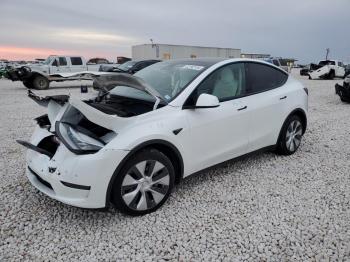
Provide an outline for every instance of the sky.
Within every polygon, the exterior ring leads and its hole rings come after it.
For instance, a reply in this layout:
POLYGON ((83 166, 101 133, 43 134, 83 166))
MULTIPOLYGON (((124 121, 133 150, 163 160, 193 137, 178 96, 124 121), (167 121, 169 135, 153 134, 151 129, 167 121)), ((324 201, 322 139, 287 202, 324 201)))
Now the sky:
POLYGON ((266 53, 275 56, 296 58, 301 63, 316 62, 325 57, 326 48, 330 48, 330 58, 350 62, 350 36, 349 32, 350 16, 350 0, 233 0, 218 0, 214 1, 202 0, 135 0, 131 1, 107 0, 66 0, 58 1, 36 0, 0 0, 0 58, 13 60, 43 58, 52 54, 81 55, 87 58, 96 57, 103 57, 113 60, 118 56, 131 56, 131 45, 150 43, 150 38, 156 43, 207 46, 230 48, 240 48, 243 53, 266 53))

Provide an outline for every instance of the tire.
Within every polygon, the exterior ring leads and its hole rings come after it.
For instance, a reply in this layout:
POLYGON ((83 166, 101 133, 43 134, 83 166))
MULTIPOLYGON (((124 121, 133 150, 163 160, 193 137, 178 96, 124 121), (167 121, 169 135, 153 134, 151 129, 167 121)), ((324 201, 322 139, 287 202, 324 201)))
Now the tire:
POLYGON ((44 90, 49 88, 49 80, 45 77, 40 75, 36 75, 38 76, 35 76, 32 83, 33 83, 33 87, 36 89, 40 90, 44 90))
POLYGON ((328 75, 328 79, 331 80, 333 80, 335 76, 335 72, 332 70, 328 75))
POLYGON ((29 89, 33 89, 34 88, 33 85, 32 81, 30 80, 26 81, 23 81, 23 85, 27 88, 29 89))
POLYGON ((153 212, 162 206, 169 196, 174 185, 175 177, 174 167, 168 157, 159 151, 154 149, 146 149, 139 152, 125 163, 117 177, 113 185, 112 200, 117 209, 126 214, 133 216, 137 216, 147 214, 153 212))
POLYGON ((282 155, 290 155, 295 153, 299 147, 300 146, 303 134, 303 127, 304 129, 303 123, 300 117, 296 115, 291 115, 285 122, 281 130, 277 145, 277 153, 278 153, 282 155))

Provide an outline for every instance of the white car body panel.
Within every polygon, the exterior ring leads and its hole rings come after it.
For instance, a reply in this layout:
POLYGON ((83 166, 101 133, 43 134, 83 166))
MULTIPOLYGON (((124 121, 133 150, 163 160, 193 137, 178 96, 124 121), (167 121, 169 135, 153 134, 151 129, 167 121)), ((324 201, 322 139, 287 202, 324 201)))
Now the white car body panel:
MULTIPOLYGON (((295 109, 299 109, 307 113, 307 95, 301 84, 290 76, 283 86, 271 90, 234 99, 220 103, 219 107, 196 109, 184 109, 183 105, 188 97, 198 85, 211 73, 221 66, 235 62, 255 62, 275 67, 268 63, 257 60, 239 59, 230 59, 216 63, 205 70, 196 78, 173 100, 168 104, 158 109, 135 116, 129 117, 121 117, 104 113, 82 101, 72 98, 63 106, 59 105, 53 101, 49 102, 48 108, 51 125, 50 131, 55 131, 54 123, 60 121, 65 111, 72 106, 82 113, 88 120, 98 125, 114 131, 117 135, 101 149, 97 153, 81 155, 73 153, 61 142, 56 152, 52 158, 28 149, 27 158, 27 164, 39 177, 50 183, 53 189, 46 188, 31 171, 27 170, 27 174, 30 181, 36 188, 53 198, 65 203, 86 208, 100 208, 105 207, 109 185, 115 170, 119 167, 130 152, 139 146, 150 141, 164 141, 175 147, 181 155, 183 162, 183 177, 187 176, 208 167, 265 147, 274 146, 277 142, 282 125, 290 113, 295 109), (91 186, 90 190, 73 189, 63 185, 61 181, 79 185, 91 186), (172 131, 181 129, 177 135, 172 131), (49 171, 53 168, 54 172, 49 171)), ((36 146, 44 138, 53 134, 44 128, 37 127, 31 139, 31 144, 36 146)))
POLYGON ((183 110, 184 117, 187 118, 190 129, 183 139, 183 143, 184 151, 187 152, 185 158, 192 160, 185 176, 205 168, 246 153, 247 152, 248 138, 247 130, 249 127, 248 111, 237 111, 243 105, 245 98, 237 99, 237 100, 222 102, 219 107, 200 110, 183 110), (196 157, 200 155, 202 157, 196 157))

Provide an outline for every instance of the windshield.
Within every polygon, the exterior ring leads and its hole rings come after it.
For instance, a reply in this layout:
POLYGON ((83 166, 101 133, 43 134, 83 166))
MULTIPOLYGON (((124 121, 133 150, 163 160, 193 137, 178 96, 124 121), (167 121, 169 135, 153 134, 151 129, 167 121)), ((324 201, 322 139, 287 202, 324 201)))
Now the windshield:
POLYGON ((42 63, 46 65, 52 64, 51 63, 54 58, 54 56, 50 56, 42 63))
POLYGON ((119 66, 117 67, 123 71, 128 71, 132 66, 136 64, 136 62, 134 61, 130 61, 126 62, 122 64, 119 66))
MULTIPOLYGON (((175 98, 181 91, 210 65, 197 60, 179 61, 173 60, 175 61, 167 61, 154 64, 136 73, 135 76, 139 77, 144 80, 147 84, 155 90, 168 102, 175 98)), ((112 94, 145 100, 154 101, 153 97, 143 91, 123 86, 117 86, 109 92, 112 94)))
POLYGON ((319 64, 320 66, 329 65, 335 65, 335 61, 323 60, 325 61, 320 61, 319 64))

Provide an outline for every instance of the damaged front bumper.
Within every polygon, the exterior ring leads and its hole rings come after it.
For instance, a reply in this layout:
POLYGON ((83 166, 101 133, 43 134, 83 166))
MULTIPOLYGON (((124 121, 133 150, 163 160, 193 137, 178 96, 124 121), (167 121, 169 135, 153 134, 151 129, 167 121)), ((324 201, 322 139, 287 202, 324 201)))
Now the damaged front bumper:
POLYGON ((119 150, 103 149, 93 154, 77 155, 68 150, 62 142, 57 146, 57 150, 52 152, 52 157, 35 149, 47 146, 42 141, 54 135, 44 128, 37 126, 31 140, 27 145, 31 145, 26 155, 27 163, 26 173, 28 178, 32 185, 45 194, 52 198, 67 204, 74 206, 86 208, 102 208, 109 204, 106 200, 107 189, 113 173, 118 165, 129 151, 119 150))
POLYGON ((26 66, 22 66, 24 67, 16 68, 12 68, 8 70, 7 71, 5 77, 13 81, 24 81, 28 79, 32 76, 32 72, 30 68, 26 66))
POLYGON ((109 204, 106 196, 111 178, 117 168, 129 151, 121 149, 114 149, 102 146, 96 150, 90 151, 79 147, 83 143, 87 144, 100 140, 104 146, 117 135, 115 130, 125 125, 127 121, 119 117, 105 114, 81 101, 64 96, 55 96, 39 97, 29 91, 28 96, 41 106, 47 107, 48 114, 37 118, 37 126, 29 142, 20 140, 16 141, 28 149, 26 157, 27 165, 26 173, 29 180, 37 189, 54 199, 73 206, 88 208, 102 208, 109 204), (68 135, 67 128, 72 129, 76 133, 68 135), (71 140, 74 135, 76 140, 71 140), (118 119, 121 119, 118 126, 118 119), (77 141, 78 137, 82 139, 77 141))

